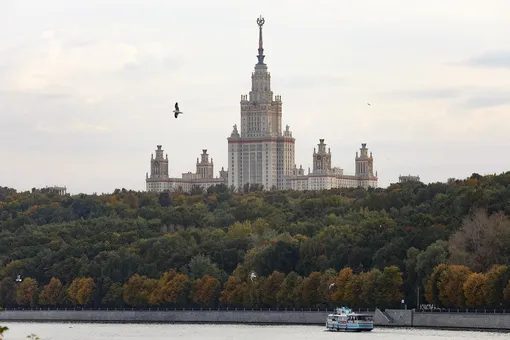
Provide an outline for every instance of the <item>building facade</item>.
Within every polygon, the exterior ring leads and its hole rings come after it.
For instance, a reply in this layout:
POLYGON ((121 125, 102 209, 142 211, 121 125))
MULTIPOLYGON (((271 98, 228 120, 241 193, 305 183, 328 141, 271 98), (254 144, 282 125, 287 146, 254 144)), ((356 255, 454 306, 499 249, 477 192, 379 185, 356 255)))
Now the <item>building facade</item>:
POLYGON ((200 187, 204 190, 211 186, 219 184, 227 184, 227 179, 228 173, 222 168, 220 171, 220 177, 214 177, 214 166, 213 159, 209 160, 209 156, 206 149, 202 149, 202 153, 196 162, 196 169, 195 173, 190 172, 182 174, 181 178, 170 178, 168 170, 169 169, 168 154, 164 156, 164 152, 161 145, 157 145, 156 156, 151 153, 150 170, 150 175, 146 172, 146 190, 151 192, 174 191, 190 192, 195 187, 200 187))
POLYGON ((313 165, 313 171, 308 170, 307 176, 302 168, 296 169, 295 174, 287 179, 288 189, 299 190, 321 190, 337 188, 351 188, 364 187, 362 188, 377 187, 378 180, 377 171, 374 176, 372 153, 368 154, 365 142, 360 149, 360 153, 356 152, 355 163, 355 175, 345 175, 343 169, 336 167, 332 167, 332 157, 330 149, 325 146, 324 139, 319 139, 318 149, 314 148, 312 159, 313 165))
POLYGON ((417 175, 399 175, 399 183, 414 182, 418 182, 420 181, 420 177, 417 175))
POLYGON ((46 186, 45 188, 39 189, 32 189, 33 193, 35 191, 37 191, 45 193, 53 193, 64 196, 67 195, 67 187, 65 186, 59 186, 55 185, 53 186, 46 186))
POLYGON ((271 76, 264 62, 262 28, 265 20, 261 17, 256 20, 259 27, 259 36, 258 61, 251 76, 251 90, 248 95, 241 95, 240 108, 241 113, 240 130, 235 124, 228 140, 228 185, 237 188, 241 188, 246 184, 261 184, 266 189, 276 188, 281 189, 287 188, 286 178, 294 174, 295 167, 295 141, 288 125, 282 132, 282 103, 281 96, 275 95, 271 89, 271 76))
POLYGON ((354 175, 345 175, 343 169, 332 166, 332 159, 330 149, 326 149, 323 138, 319 140, 318 149, 314 149, 313 158, 313 171, 308 170, 307 175, 301 165, 298 169, 295 163, 295 140, 288 124, 283 130, 282 109, 282 97, 274 94, 271 88, 271 75, 265 62, 262 31, 265 20, 261 16, 257 20, 259 35, 257 62, 251 75, 251 89, 248 94, 241 95, 240 106, 240 123, 234 125, 228 141, 227 172, 222 168, 219 177, 214 177, 213 161, 208 159, 207 150, 203 150, 200 162, 197 158, 196 173, 184 173, 181 178, 168 178, 168 156, 164 157, 161 145, 157 145, 156 157, 151 156, 151 173, 146 175, 147 191, 181 190, 189 193, 195 185, 205 189, 216 184, 225 184, 236 189, 241 189, 248 184, 257 184, 269 189, 318 190, 349 187, 378 187, 378 174, 374 173, 372 152, 369 154, 365 142, 356 154, 354 175))

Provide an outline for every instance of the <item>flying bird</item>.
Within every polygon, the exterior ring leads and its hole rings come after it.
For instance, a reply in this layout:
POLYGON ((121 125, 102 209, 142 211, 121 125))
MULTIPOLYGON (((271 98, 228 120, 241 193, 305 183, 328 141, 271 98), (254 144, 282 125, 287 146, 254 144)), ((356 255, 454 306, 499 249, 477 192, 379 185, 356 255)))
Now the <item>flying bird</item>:
POLYGON ((253 279, 257 277, 255 273, 253 271, 250 275, 250 278, 253 283, 253 279))
POLYGON ((371 104, 367 102, 367 105, 370 106, 371 106, 371 104))
POLYGON ((175 110, 173 111, 174 113, 174 117, 177 118, 179 114, 180 114, 184 113, 180 111, 177 101, 175 104, 175 110))

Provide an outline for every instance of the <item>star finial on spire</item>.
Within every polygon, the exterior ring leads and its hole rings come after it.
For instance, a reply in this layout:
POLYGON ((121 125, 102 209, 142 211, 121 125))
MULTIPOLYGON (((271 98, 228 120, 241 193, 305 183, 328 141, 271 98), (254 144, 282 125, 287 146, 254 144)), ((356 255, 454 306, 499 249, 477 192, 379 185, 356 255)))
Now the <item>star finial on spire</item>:
POLYGON ((265 20, 261 15, 257 20, 257 24, 259 27, 259 40, 258 57, 257 55, 258 60, 258 64, 263 65, 264 65, 264 62, 263 61, 265 56, 263 54, 263 47, 262 28, 263 24, 264 26, 265 20))

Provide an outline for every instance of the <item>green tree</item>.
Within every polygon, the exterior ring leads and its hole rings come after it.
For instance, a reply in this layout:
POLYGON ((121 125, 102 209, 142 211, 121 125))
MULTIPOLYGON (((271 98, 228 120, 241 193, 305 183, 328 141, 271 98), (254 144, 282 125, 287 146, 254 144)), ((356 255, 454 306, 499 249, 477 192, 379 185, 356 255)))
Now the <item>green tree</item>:
POLYGON ((285 277, 276 294, 276 298, 278 306, 285 308, 295 308, 301 306, 301 300, 302 302, 301 293, 302 283, 303 279, 295 272, 289 272, 285 277))
MULTIPOLYGON (((126 298, 141 307, 158 306, 197 306, 193 299, 195 283, 206 275, 216 278, 221 284, 221 305, 244 307, 258 306, 295 308, 344 304, 354 307, 382 307, 388 293, 375 288, 384 275, 384 268, 394 266, 400 268, 404 282, 400 290, 408 304, 414 304, 418 290, 441 306, 438 284, 441 274, 433 270, 441 265, 465 265, 473 271, 488 276, 483 288, 485 302, 482 307, 478 298, 472 301, 482 308, 500 308, 504 306, 504 293, 509 279, 502 268, 510 263, 510 207, 510 172, 486 176, 476 175, 443 183, 396 183, 382 189, 344 188, 317 191, 263 190, 257 185, 247 185, 241 190, 223 185, 208 188, 204 193, 189 193, 182 190, 160 193, 116 189, 111 193, 89 195, 83 194, 62 196, 43 189, 21 192, 0 186, 0 305, 7 307, 16 307, 17 275, 29 276, 46 285, 31 303, 47 307, 57 300, 56 295, 43 293, 48 286, 59 286, 47 280, 59 278, 64 292, 56 305, 76 304, 79 290, 73 282, 80 278, 90 278, 94 286, 88 304, 97 307, 120 306, 126 298), (274 270, 286 276, 275 295, 266 294, 264 286, 276 288, 272 275, 274 270), (351 267, 352 273, 341 285, 336 271, 351 267), (311 290, 310 274, 320 273, 317 291, 311 290), (127 283, 135 274, 144 279, 130 288, 127 283), (252 282, 249 278, 250 271, 257 272, 257 280, 252 282), (168 301, 167 296, 179 296, 175 303, 168 301), (238 287, 230 287, 229 282, 237 282, 238 287), (129 294, 123 296, 125 284, 129 294), (123 285, 121 298, 119 285, 123 285)), ((451 307, 459 301, 453 293, 447 296, 451 307)), ((455 286, 465 294, 460 284, 455 286)))
POLYGON ((124 288, 120 283, 116 282, 109 287, 109 288, 106 295, 102 298, 102 304, 108 306, 122 308, 123 306, 123 292, 124 288))
POLYGON ((375 300, 375 305, 380 306, 386 308, 396 308, 400 305, 400 301, 404 298, 402 291, 401 291, 403 283, 402 274, 398 267, 394 266, 390 266, 384 268, 383 272, 375 277, 375 285, 374 294, 377 298, 375 300))
POLYGON ((9 277, 4 277, 0 283, 0 302, 2 306, 7 307, 12 307, 16 305, 16 292, 17 288, 15 282, 9 277))
POLYGON ((510 304, 510 279, 507 284, 505 289, 504 290, 504 304, 505 306, 509 306, 510 304))
POLYGON ((482 287, 483 295, 484 295, 486 304, 484 304, 485 307, 496 308, 502 308, 502 301, 504 301, 504 290, 508 281, 510 278, 510 267, 506 265, 494 265, 486 274, 486 279, 482 287))
POLYGON ((278 293, 285 279, 285 274, 281 273, 277 271, 273 271, 273 272, 265 281, 261 287, 262 291, 262 302, 265 306, 270 307, 279 307, 278 298, 277 299, 278 293))

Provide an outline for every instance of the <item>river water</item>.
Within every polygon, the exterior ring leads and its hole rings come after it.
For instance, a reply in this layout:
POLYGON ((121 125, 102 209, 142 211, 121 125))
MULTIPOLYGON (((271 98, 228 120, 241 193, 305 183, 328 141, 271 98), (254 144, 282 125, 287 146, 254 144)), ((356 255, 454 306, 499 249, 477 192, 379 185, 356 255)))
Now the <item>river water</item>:
POLYGON ((321 340, 339 339, 346 340, 354 339, 359 340, 371 339, 386 340, 438 340, 443 339, 452 340, 456 339, 483 340, 497 340, 510 339, 510 334, 501 333, 466 331, 447 331, 423 329, 403 329, 375 328, 372 332, 364 333, 324 332, 324 326, 273 326, 190 324, 117 324, 57 323, 9 323, 1 322, 0 324, 10 328, 4 335, 4 340, 26 340, 27 335, 34 333, 42 340, 115 340, 136 339, 165 340, 179 338, 189 340, 298 340, 306 339, 321 340))

